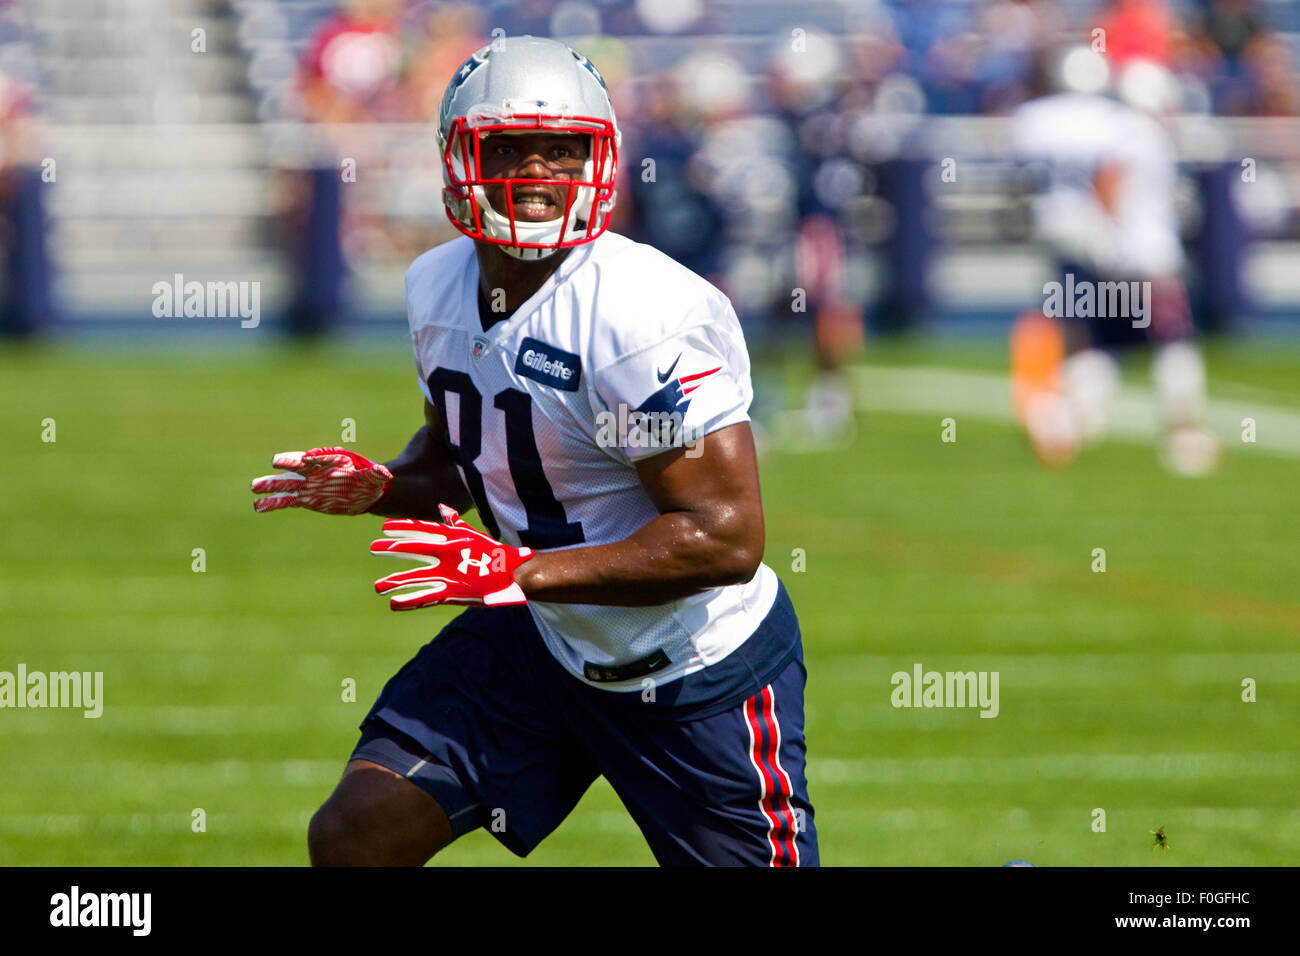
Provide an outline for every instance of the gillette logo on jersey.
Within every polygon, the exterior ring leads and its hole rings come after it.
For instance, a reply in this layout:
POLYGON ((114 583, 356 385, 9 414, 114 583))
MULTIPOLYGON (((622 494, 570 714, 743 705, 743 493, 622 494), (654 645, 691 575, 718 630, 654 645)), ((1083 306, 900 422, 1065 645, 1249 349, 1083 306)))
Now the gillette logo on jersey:
POLYGON ((564 351, 532 338, 524 338, 515 365, 516 374, 565 391, 577 391, 581 372, 581 361, 578 355, 564 351))

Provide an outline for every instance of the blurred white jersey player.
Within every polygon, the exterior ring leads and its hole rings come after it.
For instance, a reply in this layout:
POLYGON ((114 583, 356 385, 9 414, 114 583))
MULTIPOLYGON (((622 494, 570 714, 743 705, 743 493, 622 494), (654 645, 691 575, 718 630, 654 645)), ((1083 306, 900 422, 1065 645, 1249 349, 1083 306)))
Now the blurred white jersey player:
POLYGON ((1013 370, 1018 408, 1039 456, 1052 465, 1070 461, 1081 445, 1097 441, 1105 431, 1108 400, 1118 386, 1117 352, 1146 341, 1156 348, 1152 371, 1165 432, 1165 461, 1180 474, 1204 474, 1213 468, 1218 444, 1201 426, 1205 402, 1205 373, 1200 353, 1190 341, 1193 329, 1182 273, 1184 261, 1176 208, 1177 158, 1172 140, 1159 119, 1173 104, 1174 84, 1171 75, 1157 64, 1138 61, 1127 66, 1115 85, 1118 99, 1102 94, 1110 86, 1108 65, 1100 55, 1081 47, 1068 53, 1059 64, 1059 85, 1066 91, 1031 101, 1020 108, 1012 120, 1011 137, 1015 157, 1038 172, 1040 189, 1032 204, 1035 236, 1052 250, 1059 269, 1054 286, 1044 289, 1044 310, 1022 317, 1013 332, 1013 370), (1065 319, 1063 331, 1051 319, 1065 319))

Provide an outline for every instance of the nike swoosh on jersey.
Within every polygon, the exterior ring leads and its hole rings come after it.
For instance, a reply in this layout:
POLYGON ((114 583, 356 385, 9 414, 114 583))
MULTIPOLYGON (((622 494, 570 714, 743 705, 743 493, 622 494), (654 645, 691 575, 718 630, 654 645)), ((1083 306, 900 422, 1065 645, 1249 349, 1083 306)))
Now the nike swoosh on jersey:
POLYGON ((682 353, 679 354, 670 367, 665 371, 657 372, 658 381, 665 384, 680 360, 682 353))

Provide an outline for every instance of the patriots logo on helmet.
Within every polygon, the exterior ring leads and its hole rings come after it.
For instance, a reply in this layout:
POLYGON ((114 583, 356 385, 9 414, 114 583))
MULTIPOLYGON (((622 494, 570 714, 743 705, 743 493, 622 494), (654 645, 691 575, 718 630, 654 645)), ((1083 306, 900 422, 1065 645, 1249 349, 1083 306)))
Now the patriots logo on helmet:
POLYGON ((593 63, 588 58, 572 49, 571 52, 580 65, 589 71, 603 89, 608 90, 607 86, 602 76, 593 63))
POLYGON ((474 71, 487 62, 491 46, 485 46, 475 52, 459 67, 449 83, 440 106, 439 117, 439 125, 440 131, 445 130, 452 111, 451 107, 456 93, 474 71))

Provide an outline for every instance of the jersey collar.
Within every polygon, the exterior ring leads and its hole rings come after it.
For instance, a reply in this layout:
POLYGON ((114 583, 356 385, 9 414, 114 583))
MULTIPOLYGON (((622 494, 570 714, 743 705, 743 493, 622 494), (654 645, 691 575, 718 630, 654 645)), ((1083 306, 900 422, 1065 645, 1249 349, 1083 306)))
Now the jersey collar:
POLYGON ((461 305, 459 319, 462 328, 471 335, 481 335, 495 343, 503 334, 504 330, 513 328, 518 321, 532 313, 593 256, 596 245, 604 240, 606 233, 591 242, 575 247, 573 251, 537 291, 516 309, 510 317, 495 324, 485 332, 482 328, 478 303, 480 271, 475 250, 471 250, 461 289, 461 305))

